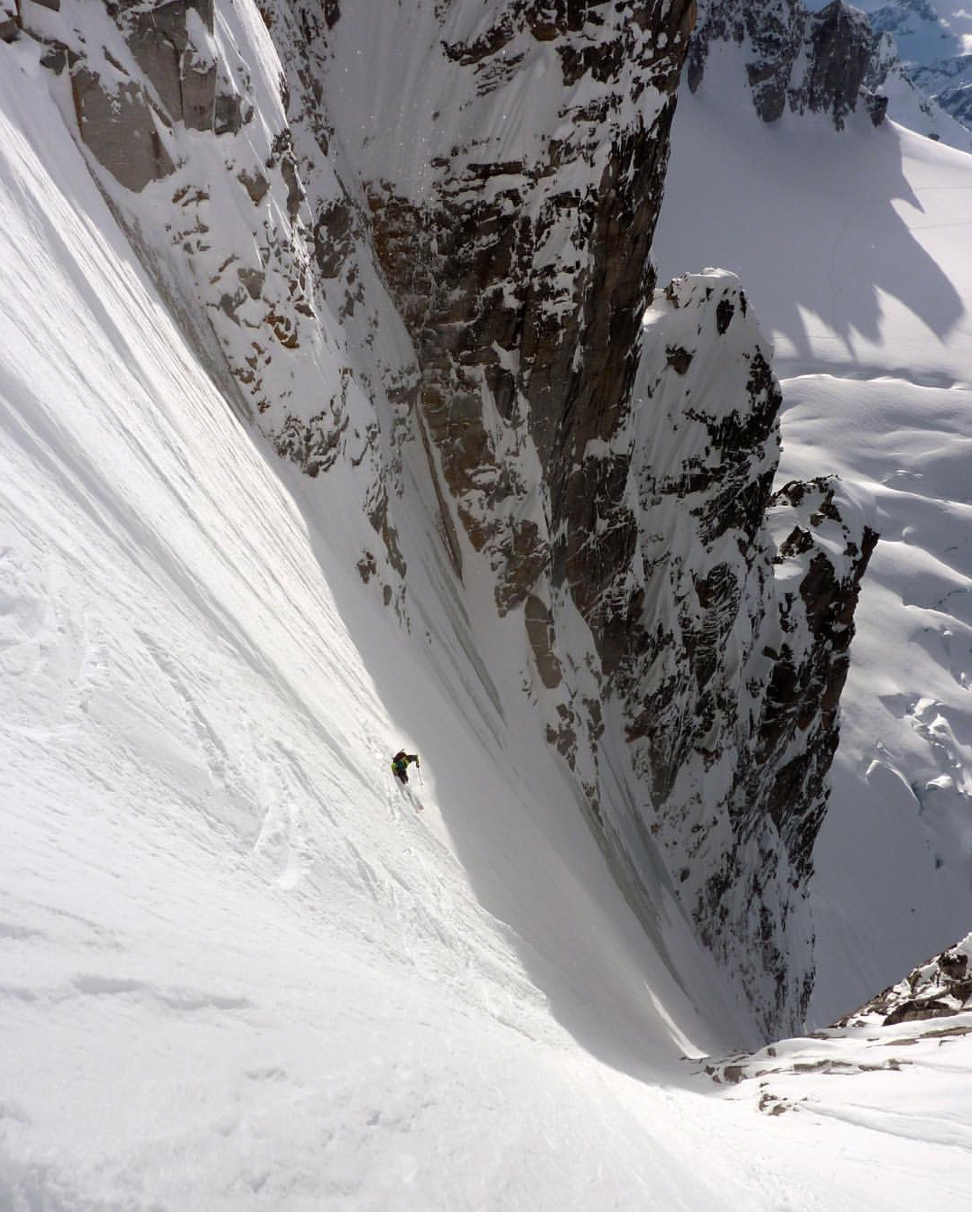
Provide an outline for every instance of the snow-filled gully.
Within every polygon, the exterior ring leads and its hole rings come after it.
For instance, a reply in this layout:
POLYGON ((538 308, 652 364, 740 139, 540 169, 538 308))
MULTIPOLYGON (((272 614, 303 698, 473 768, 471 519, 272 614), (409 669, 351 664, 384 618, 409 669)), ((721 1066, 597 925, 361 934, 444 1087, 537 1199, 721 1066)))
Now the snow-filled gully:
MULTIPOLYGON (((944 1212, 965 1210, 969 1191, 969 1037, 908 1045, 899 1069, 866 1068, 886 1037, 840 1044, 860 1062, 854 1075, 789 1075, 730 1086, 715 1085, 698 1056, 719 1051, 730 1029, 714 1008, 729 998, 700 957, 693 977, 712 999, 694 1010, 615 889, 547 745, 522 719, 500 727, 442 615, 428 619, 430 657, 400 636, 349 565, 341 526, 315 524, 306 482, 259 448, 216 388, 130 251, 49 97, 34 57, 20 46, 0 46, 0 1100, 0 1209, 86 1212, 533 1209, 711 1212, 902 1212, 929 1198, 944 1212), (392 781, 386 757, 403 742, 423 752, 422 815, 392 781)), ((872 424, 832 430, 848 399, 901 431, 916 387, 814 380, 789 383, 793 460, 827 440, 828 453, 868 454, 872 424)), ((951 579, 966 575, 951 547, 957 506, 929 492, 925 526, 951 579)), ((927 568, 909 560, 903 492, 880 498, 903 531, 874 605, 927 568)), ((894 630, 914 679, 889 678, 881 693, 910 695, 941 657, 894 630)), ((859 806, 881 816, 888 849, 914 845, 912 817, 884 799, 859 806)), ((940 486, 959 472, 931 439, 918 473, 940 486)), ((841 890, 828 945, 839 947, 842 917, 881 889, 841 890)), ((952 699, 935 683, 959 746, 941 760, 964 761, 966 736, 952 699)), ((944 433, 962 400, 958 389, 929 396, 944 433)), ((867 747, 863 709, 849 731, 850 773, 867 747)), ((867 651, 861 668, 873 672, 882 658, 867 651)))

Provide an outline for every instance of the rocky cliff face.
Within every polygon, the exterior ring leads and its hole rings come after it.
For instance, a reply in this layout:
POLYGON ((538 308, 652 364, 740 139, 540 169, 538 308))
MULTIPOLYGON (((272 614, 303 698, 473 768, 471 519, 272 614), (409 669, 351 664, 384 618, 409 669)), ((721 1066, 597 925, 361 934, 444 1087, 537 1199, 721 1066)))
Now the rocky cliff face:
POLYGON ((888 112, 896 121, 927 136, 967 151, 970 143, 964 131, 952 118, 963 119, 965 72, 960 59, 922 69, 903 61, 891 31, 899 27, 888 13, 914 17, 916 12, 930 12, 922 0, 883 9, 867 15, 837 0, 818 11, 811 11, 799 0, 704 0, 688 54, 687 81, 693 92, 701 88, 713 53, 735 47, 743 77, 751 92, 754 106, 763 121, 774 122, 785 112, 827 114, 839 131, 854 111, 864 112, 878 126, 888 112))
MULTIPOLYGON (((858 585, 874 540, 831 480, 770 490, 779 450, 779 392, 754 318, 736 279, 712 270, 656 289, 649 253, 661 199, 673 105, 694 15, 691 0, 510 0, 487 8, 473 0, 355 0, 224 0, 89 5, 21 0, 16 23, 40 43, 53 86, 104 190, 239 408, 347 520, 363 516, 358 570, 409 623, 405 559, 420 558, 400 543, 395 521, 411 508, 405 463, 431 503, 474 647, 482 585, 493 613, 522 622, 522 657, 507 654, 576 781, 593 829, 632 902, 647 918, 654 912, 658 858, 705 942, 737 976, 769 1032, 798 1022, 813 974, 805 886, 823 810, 858 585)), ((755 71, 765 117, 786 103, 829 110, 839 124, 858 95, 858 19, 837 3, 812 19, 781 6, 774 38, 787 70, 755 71)), ((727 5, 720 26, 736 37, 727 5)))
MULTIPOLYGON (((602 457, 624 467, 632 553, 617 570, 588 561, 590 579, 624 625, 614 632, 616 664, 600 664, 600 695, 611 734, 624 736, 635 775, 621 812, 616 797, 594 799, 594 811, 617 848, 646 864, 648 849, 659 846, 673 881, 707 945, 739 974, 767 1029, 796 1023, 810 988, 812 940, 803 897, 827 795, 825 778, 837 741, 837 706, 846 671, 859 581, 876 538, 830 480, 788 484, 774 495, 771 486, 779 454, 777 414, 781 399, 757 325, 737 281, 730 275, 711 271, 678 279, 657 295, 645 318, 644 344, 629 416, 602 457)), ((601 720, 588 718, 585 696, 571 686, 570 713, 593 738, 601 720)), ((596 787, 604 784, 604 745, 595 753, 596 787)))
MULTIPOLYGON (((443 112, 457 94, 468 93, 469 127, 427 164, 433 180, 423 198, 405 196, 395 181, 365 181, 380 265, 413 337, 421 372, 418 400, 421 420, 469 543, 486 554, 497 577, 496 602, 503 613, 524 603, 535 583, 551 569, 558 584, 566 581, 585 618, 595 616, 588 578, 571 536, 587 529, 583 512, 597 492, 602 508, 615 510, 610 474, 593 486, 583 468, 588 443, 611 438, 627 403, 637 362, 639 321, 653 284, 648 253, 660 202, 677 77, 687 45, 691 4, 678 0, 671 4, 514 4, 500 7, 490 25, 472 27, 467 38, 441 39, 447 67, 432 109, 443 112), (554 129, 524 130, 511 147, 506 130, 489 133, 498 104, 524 110, 521 81, 540 68, 556 115, 554 129), (415 258, 429 286, 416 291, 415 258), (536 458, 545 492, 537 498, 536 458)), ((604 649, 615 622, 601 609, 595 630, 604 649)), ((623 545, 602 558, 626 559, 623 545)))
MULTIPOLYGON (((709 0, 692 41, 688 67, 688 83, 694 92, 702 82, 711 45, 726 41, 745 48, 745 68, 755 107, 764 121, 775 121, 787 108, 793 113, 822 112, 831 116, 837 129, 842 128, 848 114, 856 109, 871 53, 871 29, 863 13, 836 0, 817 12, 810 12, 800 0, 771 0, 767 3, 751 3, 747 0, 709 0)), ((878 122, 884 113, 878 107, 871 110, 878 122)))
POLYGON ((838 1026, 894 1025, 899 1023, 948 1018, 972 1010, 972 933, 956 945, 915 968, 905 979, 883 991, 863 1006, 840 1020, 838 1026))

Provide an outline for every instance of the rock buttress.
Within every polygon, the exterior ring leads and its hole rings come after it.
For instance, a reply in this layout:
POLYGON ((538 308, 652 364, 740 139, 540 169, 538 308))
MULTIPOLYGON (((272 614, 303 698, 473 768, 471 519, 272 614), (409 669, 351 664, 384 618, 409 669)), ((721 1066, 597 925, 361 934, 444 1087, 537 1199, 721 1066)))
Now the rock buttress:
POLYGON ((754 4, 748 0, 708 0, 693 36, 688 59, 688 84, 694 93, 702 83, 711 44, 732 42, 745 51, 745 72, 755 108, 765 122, 776 121, 785 111, 827 113, 839 131, 861 96, 874 116, 873 98, 863 87, 873 51, 873 34, 865 14, 837 0, 812 13, 801 0, 768 0, 754 4))
MULTIPOLYGON (((675 89, 694 10, 691 3, 517 3, 499 5, 495 16, 472 26, 476 36, 448 36, 463 25, 453 5, 441 21, 440 97, 427 100, 432 112, 458 108, 467 112, 447 143, 426 165, 429 185, 419 191, 383 178, 365 180, 377 257, 414 341, 419 361, 419 410, 460 525, 473 550, 486 553, 495 574, 497 607, 504 613, 523 603, 539 580, 551 571, 556 584, 566 584, 608 648, 612 621, 603 604, 592 601, 574 538, 591 487, 576 470, 588 442, 609 440, 623 420, 636 368, 640 318, 653 283, 649 251, 661 199, 675 89), (494 118, 507 107, 518 112, 515 139, 494 118), (524 99, 523 80, 537 81, 524 99), (539 127, 529 110, 545 116, 539 127)), ((629 550, 623 540, 602 558, 624 562, 629 550)), ((602 499, 613 484, 598 484, 602 499)))

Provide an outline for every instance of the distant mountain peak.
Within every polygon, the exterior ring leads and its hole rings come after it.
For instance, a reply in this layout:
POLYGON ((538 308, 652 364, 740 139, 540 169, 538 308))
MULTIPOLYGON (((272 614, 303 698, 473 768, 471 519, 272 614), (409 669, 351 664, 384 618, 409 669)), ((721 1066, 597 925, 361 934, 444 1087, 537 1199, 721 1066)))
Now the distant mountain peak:
POLYGON ((746 76, 757 112, 766 121, 775 121, 787 109, 795 113, 828 113, 838 130, 857 106, 870 55, 871 31, 865 14, 837 0, 816 12, 809 11, 801 0, 775 0, 770 4, 753 4, 745 0, 712 0, 704 7, 691 44, 688 67, 688 86, 695 92, 702 84, 711 43, 732 42, 744 49, 746 76))
POLYGON ((915 0, 916 10, 903 13, 893 4, 869 16, 839 0, 813 12, 800 0, 772 0, 768 3, 753 3, 749 0, 710 0, 702 6, 687 60, 687 82, 693 93, 702 87, 712 47, 722 43, 739 47, 743 68, 740 85, 749 89, 755 109, 764 121, 774 122, 786 112, 826 114, 840 131, 855 111, 865 112, 876 126, 887 116, 921 134, 967 151, 972 147, 972 138, 954 119, 962 120, 972 109, 972 103, 964 93, 966 67, 956 67, 952 73, 959 79, 939 78, 943 65, 920 74, 902 61, 894 39, 910 22, 931 20, 946 34, 938 16, 921 0, 915 0))

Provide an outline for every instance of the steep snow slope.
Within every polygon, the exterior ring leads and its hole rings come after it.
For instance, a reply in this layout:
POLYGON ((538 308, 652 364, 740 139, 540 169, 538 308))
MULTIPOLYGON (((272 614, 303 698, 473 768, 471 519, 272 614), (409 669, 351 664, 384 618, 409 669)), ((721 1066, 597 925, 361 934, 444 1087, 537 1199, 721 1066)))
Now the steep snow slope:
MULTIPOLYGON (((815 540, 815 523, 800 528, 803 561, 784 588, 765 521, 778 451, 778 391, 761 348, 758 326, 731 276, 683 279, 651 298, 655 277, 648 258, 667 154, 671 101, 690 16, 689 6, 481 4, 416 2, 398 7, 392 22, 380 1, 345 9, 328 32, 321 77, 327 114, 364 196, 375 255, 416 351, 418 378, 407 419, 428 450, 459 594, 472 603, 472 642, 491 667, 506 663, 545 719, 547 737, 573 771, 584 807, 631 899, 652 906, 659 856, 700 934, 747 993, 767 1032, 799 1026, 812 977, 804 876, 819 821, 856 588, 870 546, 856 510, 834 507, 839 533, 815 540), (499 613, 506 655, 479 625, 499 613), (806 617, 824 599, 833 611, 818 629, 806 617), (822 594, 809 572, 814 563, 834 593, 822 594), (513 615, 523 619, 518 669, 513 615), (365 82, 373 77, 384 87, 371 99, 365 82), (482 599, 492 579, 494 607, 482 599)), ((273 34, 287 61, 310 53, 300 26, 273 34)), ((306 95, 305 75, 290 69, 292 93, 306 95)))
POLYGON ((818 1023, 830 1022, 926 956, 964 935, 972 918, 972 716, 972 619, 970 597, 968 452, 972 431, 972 323, 972 228, 967 213, 972 190, 972 159, 889 124, 875 131, 866 121, 853 122, 839 135, 817 119, 786 116, 771 128, 755 121, 733 83, 730 63, 722 77, 712 70, 699 94, 680 98, 666 199, 655 249, 663 271, 685 264, 723 264, 739 273, 774 342, 785 402, 781 478, 834 469, 873 509, 883 539, 871 561, 859 610, 831 808, 816 851, 815 907, 818 979, 812 1014, 818 1023), (711 206, 712 182, 718 182, 718 206, 711 206))
POLYGON ((22 5, 24 35, 42 42, 53 97, 146 265, 188 319, 215 376, 283 456, 328 484, 313 507, 350 518, 346 559, 409 627, 441 633, 430 620, 448 600, 451 627, 494 711, 517 719, 525 705, 573 774, 574 792, 626 893, 654 933, 657 885, 676 890, 698 933, 745 992, 766 1034, 800 1027, 812 982, 806 881, 812 844, 820 823, 858 583, 872 544, 857 509, 826 488, 826 511, 791 492, 789 511, 769 498, 779 450, 779 391, 762 350, 758 324, 731 275, 685 278, 656 295, 649 251, 661 198, 674 96, 693 6, 686 0, 587 6, 418 0, 389 9, 379 0, 344 8, 301 0, 173 0, 158 9, 131 2, 105 7, 67 0, 57 9, 22 5), (789 516, 794 550, 782 577, 765 519, 770 505, 781 527, 789 516), (438 543, 429 520, 406 533, 415 510, 437 517, 438 543), (651 304, 644 365, 639 369, 643 317, 651 304))
MULTIPOLYGON (((467 658, 447 648, 448 620, 429 618, 427 671, 390 615, 371 606, 351 563, 360 519, 339 514, 341 488, 313 505, 325 524, 309 528, 300 513, 302 479, 283 490, 277 458, 268 466, 196 363, 112 222, 39 79, 32 47, 3 48, 2 210, 3 422, 3 870, 4 1204, 61 1207, 438 1207, 553 1204, 589 1208, 593 1182, 609 1207, 653 1191, 708 1207, 732 1206, 676 1161, 692 1132, 698 1093, 663 1092, 692 1031, 706 1049, 718 1038, 700 1024, 624 905, 535 725, 499 719, 467 658), (406 735, 427 758, 424 817, 390 779, 386 757, 406 735), (649 1098, 631 1095, 622 1071, 653 1080, 649 1098), (662 1107, 668 1123, 661 1137, 649 1126, 662 1107)), ((692 944, 674 912, 669 934, 689 972, 692 944)))
MULTIPOLYGON (((685 1042, 656 997, 693 1018, 618 895, 541 742, 530 767, 536 798, 517 774, 518 753, 499 754, 500 723, 472 687, 462 654, 437 655, 456 670, 432 681, 387 631, 392 616, 373 617, 348 557, 354 518, 312 534, 282 484, 204 376, 122 240, 37 78, 31 54, 1 47, 3 323, 2 628, 3 980, 5 1206, 57 1206, 302 1207, 326 1197, 333 1206, 474 1206, 523 1169, 522 1186, 569 1206, 586 1182, 580 1147, 601 1097, 577 1068, 590 1064, 557 1021, 559 1015, 618 1066, 645 1068, 653 1052, 663 1073, 685 1042), (410 729, 428 764, 424 817, 391 781, 386 758, 410 729), (436 804, 444 797, 458 833, 476 833, 482 886, 476 899, 436 804), (384 703, 356 648, 370 634, 369 657, 400 680, 399 695, 384 703), (540 1157, 552 1118, 576 1168, 540 1157), (476 1161, 436 1174, 474 1145, 476 1161)), ((618 1146, 618 1198, 637 1196, 643 1180, 626 1168, 632 1140, 618 1146)))
MULTIPOLYGON (((502 721, 443 615, 411 640, 372 604, 349 563, 362 523, 329 494, 265 457, 212 385, 123 240, 47 96, 31 47, 0 48, 0 458, 1 849, 0 1034, 3 1038, 0 1207, 102 1212, 191 1209, 650 1208, 719 1212, 797 1207, 902 1212, 933 1192, 937 1208, 960 1210, 972 1179, 968 1156, 919 1118, 887 1134, 815 1114, 763 1119, 751 1108, 703 1096, 715 1088, 676 1059, 743 1031, 673 913, 659 925, 710 1024, 694 1013, 616 892, 545 744, 526 717, 502 721), (425 755, 424 813, 390 781, 386 755, 404 739, 425 755)), ((876 1077, 859 1077, 880 1108, 896 1098, 876 1077)))

